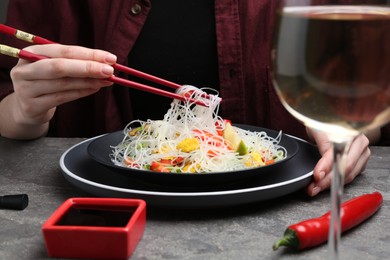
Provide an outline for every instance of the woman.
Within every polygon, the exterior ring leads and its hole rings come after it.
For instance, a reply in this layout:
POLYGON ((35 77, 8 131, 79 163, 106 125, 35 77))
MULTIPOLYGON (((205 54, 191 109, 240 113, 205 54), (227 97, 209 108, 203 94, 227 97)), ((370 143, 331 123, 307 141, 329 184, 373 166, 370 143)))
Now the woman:
MULTIPOLYGON (((318 145, 322 157, 314 169, 314 181, 307 188, 308 194, 312 196, 329 187, 332 162, 332 153, 329 142, 322 134, 308 130, 298 122, 282 107, 271 83, 269 72, 270 61, 269 57, 275 1, 236 1, 232 0, 214 1, 209 0, 173 1, 152 0, 84 1, 14 0, 9 2, 8 25, 66 45, 29 46, 26 50, 53 58, 32 63, 22 60, 16 61, 9 58, 1 57, 3 79, 0 84, 0 134, 9 138, 30 139, 46 135, 55 136, 81 136, 88 137, 121 129, 132 119, 157 119, 162 117, 169 107, 170 99, 115 85, 103 80, 114 73, 112 66, 115 62, 182 84, 216 88, 223 99, 220 115, 237 123, 256 125, 279 130, 305 139, 312 138, 318 145), (12 66, 11 78, 6 79, 12 66)), ((349 155, 349 164, 345 181, 350 182, 364 169, 370 154, 368 137, 362 135, 355 140, 349 155)), ((5 43, 17 47, 25 47, 25 43, 11 37, 2 36, 5 43)), ((372 142, 380 140, 379 129, 369 137, 372 142)))

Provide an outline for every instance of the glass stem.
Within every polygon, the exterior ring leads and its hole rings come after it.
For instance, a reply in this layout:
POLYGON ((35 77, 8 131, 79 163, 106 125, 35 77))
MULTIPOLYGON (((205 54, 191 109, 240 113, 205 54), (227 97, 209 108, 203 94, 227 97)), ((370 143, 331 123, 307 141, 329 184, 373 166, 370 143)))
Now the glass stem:
POLYGON ((344 178, 346 163, 346 155, 349 148, 350 140, 345 142, 333 142, 334 159, 333 168, 332 182, 331 187, 331 216, 330 223, 328 244, 329 248, 329 259, 339 259, 339 246, 341 234, 341 217, 340 219, 342 197, 343 195, 344 178))

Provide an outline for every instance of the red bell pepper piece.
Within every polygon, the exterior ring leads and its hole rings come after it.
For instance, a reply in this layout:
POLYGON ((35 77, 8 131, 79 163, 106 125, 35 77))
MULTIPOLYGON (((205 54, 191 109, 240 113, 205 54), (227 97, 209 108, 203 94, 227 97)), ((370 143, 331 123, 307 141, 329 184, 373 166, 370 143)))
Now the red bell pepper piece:
POLYGON ((160 162, 154 161, 152 161, 150 169, 153 171, 160 172, 170 172, 170 170, 166 167, 169 166, 169 164, 165 164, 160 162))
MULTIPOLYGON (((217 122, 215 123, 216 129, 216 130, 219 136, 223 136, 223 126, 221 125, 217 122)), ((231 124, 231 120, 227 119, 223 119, 224 124, 229 123, 231 124)))

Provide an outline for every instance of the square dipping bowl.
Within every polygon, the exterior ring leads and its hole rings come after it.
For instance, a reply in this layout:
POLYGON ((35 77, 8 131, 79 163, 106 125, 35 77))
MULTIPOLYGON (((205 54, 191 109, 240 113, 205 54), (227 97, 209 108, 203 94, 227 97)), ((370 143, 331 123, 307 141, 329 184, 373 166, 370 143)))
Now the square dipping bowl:
POLYGON ((42 230, 49 257, 64 258, 112 259, 128 259, 132 254, 143 234, 145 228, 146 218, 146 202, 138 199, 106 198, 70 198, 63 203, 49 218, 42 226, 42 230))

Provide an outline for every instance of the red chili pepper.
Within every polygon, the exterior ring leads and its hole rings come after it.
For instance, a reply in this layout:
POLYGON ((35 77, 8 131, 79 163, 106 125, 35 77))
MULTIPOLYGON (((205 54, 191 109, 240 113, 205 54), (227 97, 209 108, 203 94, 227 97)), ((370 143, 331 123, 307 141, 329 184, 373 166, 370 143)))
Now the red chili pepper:
MULTIPOLYGON (((320 217, 306 220, 290 226, 286 229, 283 237, 273 245, 273 249, 276 250, 281 246, 285 246, 300 250, 316 246, 321 244, 327 241, 328 237, 330 222, 330 211, 320 217)), ((374 214, 381 206, 383 199, 381 193, 377 192, 372 192, 374 193, 361 195, 343 203, 341 206, 341 232, 346 231, 356 226, 374 214)))

